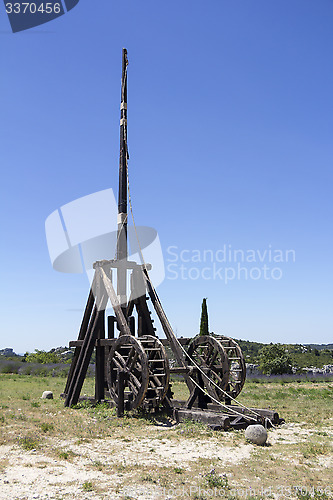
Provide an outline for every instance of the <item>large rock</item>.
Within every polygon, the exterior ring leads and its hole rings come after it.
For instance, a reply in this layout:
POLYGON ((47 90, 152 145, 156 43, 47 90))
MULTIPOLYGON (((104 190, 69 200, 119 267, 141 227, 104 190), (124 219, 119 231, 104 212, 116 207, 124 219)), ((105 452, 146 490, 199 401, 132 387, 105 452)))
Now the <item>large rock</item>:
POLYGON ((53 392, 51 391, 44 391, 41 397, 43 399, 53 399, 53 392))
POLYGON ((263 426, 258 424, 259 425, 252 425, 248 426, 245 432, 245 438, 251 442, 258 445, 263 445, 266 443, 267 439, 267 431, 263 426))

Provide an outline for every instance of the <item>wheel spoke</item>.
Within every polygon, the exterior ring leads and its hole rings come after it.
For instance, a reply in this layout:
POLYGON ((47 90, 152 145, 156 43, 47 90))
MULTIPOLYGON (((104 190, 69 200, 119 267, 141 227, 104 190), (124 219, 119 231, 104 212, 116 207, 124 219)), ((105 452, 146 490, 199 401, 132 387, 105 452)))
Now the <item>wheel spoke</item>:
POLYGON ((107 381, 110 393, 116 402, 118 401, 118 383, 117 374, 118 370, 124 370, 127 374, 125 386, 126 409, 135 409, 143 403, 152 406, 158 406, 165 396, 169 387, 169 363, 163 346, 159 339, 151 336, 145 336, 138 339, 131 336, 123 335, 118 338, 110 350, 107 362, 107 381))
POLYGON ((126 366, 129 371, 131 371, 133 368, 139 356, 139 354, 136 350, 134 354, 134 355, 129 364, 130 356, 128 359, 126 363, 126 366))
POLYGON ((136 388, 140 388, 141 386, 141 384, 138 378, 132 373, 131 373, 129 378, 128 380, 128 384, 131 384, 133 388, 133 382, 135 387, 136 385, 136 388))
POLYGON ((124 368, 126 365, 126 361, 121 354, 117 351, 116 350, 115 355, 118 359, 119 362, 121 366, 121 368, 124 368))
POLYGON ((211 336, 205 336, 203 337, 197 337, 190 345, 189 350, 189 354, 205 372, 203 374, 199 372, 195 373, 194 377, 201 386, 204 387, 211 397, 218 400, 224 400, 224 393, 222 392, 226 390, 228 384, 229 374, 229 368, 227 355, 219 341, 211 336), (218 389, 221 387, 222 391, 218 389))
POLYGON ((200 364, 199 362, 196 364, 199 364, 199 366, 206 366, 205 360, 202 357, 198 352, 196 352, 196 356, 199 360, 200 361, 202 362, 200 364))
POLYGON ((213 346, 210 344, 208 344, 206 354, 205 352, 206 356, 205 359, 205 363, 207 366, 211 363, 208 363, 209 358, 213 351, 213 346))
MULTIPOLYGON (((209 376, 210 376, 211 379, 213 379, 213 377, 218 380, 218 383, 219 381, 222 386, 223 382, 223 378, 220 377, 215 371, 211 371, 209 376)), ((217 381, 215 380, 214 380, 215 382, 217 381)))
POLYGON ((121 369, 121 370, 123 369, 123 365, 115 358, 114 357, 113 361, 117 368, 121 369))
POLYGON ((215 361, 216 358, 219 354, 220 353, 216 350, 215 349, 213 356, 210 361, 210 366, 212 366, 215 361))
POLYGON ((130 361, 132 358, 134 354, 134 357, 137 352, 133 346, 132 346, 129 351, 127 355, 127 359, 125 365, 128 368, 130 361))

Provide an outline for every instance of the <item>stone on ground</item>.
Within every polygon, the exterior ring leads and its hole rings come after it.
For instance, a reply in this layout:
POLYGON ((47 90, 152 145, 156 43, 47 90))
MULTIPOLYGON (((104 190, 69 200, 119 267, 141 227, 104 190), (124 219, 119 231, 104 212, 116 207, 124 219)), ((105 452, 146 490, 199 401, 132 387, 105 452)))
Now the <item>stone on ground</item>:
POLYGON ((259 445, 263 445, 266 443, 267 437, 267 431, 262 425, 258 424, 259 425, 249 425, 246 430, 245 433, 245 438, 249 441, 255 444, 259 445))
POLYGON ((44 399, 53 399, 53 392, 51 391, 44 391, 41 398, 44 399))

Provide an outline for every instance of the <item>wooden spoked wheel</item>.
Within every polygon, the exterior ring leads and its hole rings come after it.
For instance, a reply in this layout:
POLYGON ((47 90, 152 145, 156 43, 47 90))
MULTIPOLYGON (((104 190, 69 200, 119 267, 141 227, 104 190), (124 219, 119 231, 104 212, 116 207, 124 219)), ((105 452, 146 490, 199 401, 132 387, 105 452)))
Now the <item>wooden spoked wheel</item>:
POLYGON ((163 345, 157 337, 147 335, 139 338, 140 343, 143 347, 148 360, 148 385, 143 404, 148 409, 158 406, 163 400, 166 395, 169 388, 170 370, 168 358, 163 345))
POLYGON ((237 343, 232 339, 228 337, 224 336, 217 336, 216 338, 220 343, 223 347, 226 353, 228 358, 229 370, 229 383, 226 391, 231 397, 236 398, 241 391, 244 385, 246 378, 246 367, 244 357, 242 353, 241 349, 237 343))
POLYGON ((163 400, 168 390, 170 373, 168 360, 162 343, 156 338, 152 336, 145 336, 138 338, 128 335, 122 335, 116 341, 110 350, 107 362, 106 374, 109 391, 112 398, 118 405, 118 378, 119 370, 125 371, 125 385, 124 398, 126 410, 133 410, 141 406, 148 408, 157 407, 163 400))
POLYGON ((229 381, 229 365, 227 355, 221 343, 215 337, 209 336, 197 336, 191 343, 188 350, 188 354, 195 363, 201 370, 194 370, 191 376, 200 386, 205 388, 209 394, 219 401, 224 400, 225 395, 222 391, 226 391, 229 381), (212 384, 211 379, 216 385, 212 384), (222 389, 221 392, 218 387, 222 389))
POLYGON ((131 410, 140 406, 144 399, 148 386, 149 377, 148 374, 148 361, 147 356, 140 342, 135 337, 128 335, 123 335, 118 338, 111 348, 108 356, 106 373, 108 386, 110 394, 117 405, 118 403, 118 371, 122 370, 126 373, 125 382, 125 387, 124 398, 126 410, 131 410))

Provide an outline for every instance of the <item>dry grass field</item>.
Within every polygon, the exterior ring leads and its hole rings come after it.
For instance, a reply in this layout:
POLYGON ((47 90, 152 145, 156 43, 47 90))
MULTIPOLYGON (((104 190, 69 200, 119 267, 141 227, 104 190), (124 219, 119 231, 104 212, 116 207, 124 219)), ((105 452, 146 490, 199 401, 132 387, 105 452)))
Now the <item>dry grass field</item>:
MULTIPOLYGON (((76 409, 66 409, 60 396, 66 380, 58 377, 43 378, 15 375, 0 375, 0 499, 116 499, 198 499, 222 498, 226 499, 285 498, 326 500, 332 497, 333 443, 333 381, 321 382, 261 383, 247 382, 239 399, 248 406, 276 409, 287 423, 270 431, 267 446, 259 447, 246 442, 243 431, 214 432, 200 424, 186 423, 175 425, 163 415, 148 419, 140 415, 126 415, 124 419, 117 419, 114 410, 102 405, 93 408, 83 403, 76 409), (54 400, 41 400, 43 390, 53 390, 54 400)), ((186 397, 186 386, 180 382, 175 382, 173 388, 176 398, 186 397)), ((83 392, 88 395, 93 395, 93 379, 87 379, 83 392)))

